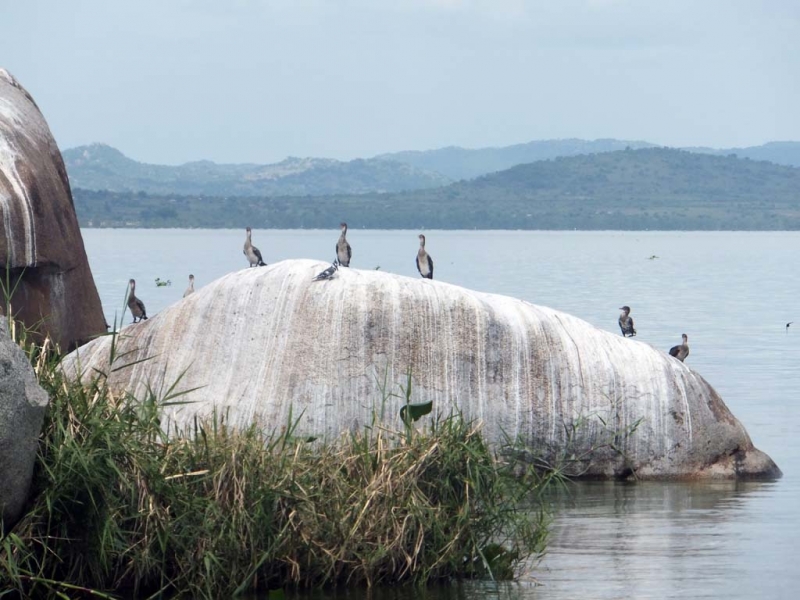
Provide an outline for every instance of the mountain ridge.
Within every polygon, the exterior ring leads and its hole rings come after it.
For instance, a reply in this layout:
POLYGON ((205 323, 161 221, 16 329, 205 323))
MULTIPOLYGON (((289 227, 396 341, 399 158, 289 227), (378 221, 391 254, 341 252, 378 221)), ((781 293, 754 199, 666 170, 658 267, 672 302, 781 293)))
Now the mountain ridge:
MULTIPOLYGON (((626 149, 663 148, 668 147, 640 140, 621 140, 610 138, 587 140, 576 138, 540 140, 506 146, 469 149, 456 146, 420 151, 406 151, 382 154, 376 157, 410 164, 416 167, 436 171, 454 180, 471 179, 492 172, 505 170, 517 165, 561 157, 619 151, 626 149)), ((800 142, 790 141, 773 141, 757 146, 726 148, 696 147, 672 148, 703 154, 727 155, 735 153, 737 157, 768 161, 787 166, 800 167, 800 142)))
POLYGON ((664 148, 646 148, 543 160, 444 187, 410 192, 375 194, 344 194, 324 196, 243 198, 154 196, 75 190, 76 208, 82 226, 176 227, 223 227, 326 228, 345 220, 354 228, 421 229, 609 229, 626 230, 655 229, 800 230, 800 169, 768 162, 664 148))
POLYGON ((201 194, 242 196, 255 195, 321 195, 335 193, 356 193, 389 192, 447 185, 451 181, 437 173, 428 172, 404 163, 373 159, 356 159, 345 162, 333 159, 289 157, 278 163, 263 165, 253 163, 221 164, 206 160, 194 161, 175 166, 153 164, 136 161, 112 146, 98 143, 69 149, 62 151, 72 187, 120 192, 129 191, 163 194, 201 194))
MULTIPOLYGON (((93 144, 63 151, 72 186, 90 190, 133 191, 154 194, 261 196, 363 194, 431 189, 509 169, 518 165, 564 157, 663 147, 644 141, 607 138, 593 140, 571 139, 539 140, 507 146, 470 149, 454 146, 424 151, 405 151, 346 161, 324 158, 290 156, 279 162, 264 165, 253 163, 218 163, 208 160, 191 161, 175 166, 145 163, 129 158, 117 149, 105 144, 93 144)), ((762 145, 739 148, 690 147, 681 149, 694 153, 721 156, 732 155, 800 168, 800 141, 773 141, 762 145)))

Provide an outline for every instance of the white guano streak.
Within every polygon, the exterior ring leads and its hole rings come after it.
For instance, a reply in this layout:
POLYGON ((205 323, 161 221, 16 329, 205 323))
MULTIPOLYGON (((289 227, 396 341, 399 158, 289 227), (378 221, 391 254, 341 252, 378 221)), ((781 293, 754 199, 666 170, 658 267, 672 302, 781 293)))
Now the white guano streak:
MULTIPOLYGON (((0 135, 0 169, 10 183, 12 190, 12 197, 0 192, 0 205, 3 211, 3 224, 8 245, 7 249, 9 264, 13 266, 18 266, 16 253, 17 249, 14 237, 14 229, 11 216, 13 212, 19 212, 22 222, 24 238, 22 244, 25 266, 35 266, 36 262, 35 243, 35 226, 33 218, 33 208, 26 186, 24 185, 17 169, 17 161, 21 159, 19 151, 8 137, 0 135), (21 202, 21 206, 14 205, 21 202)), ((9 105, 0 97, 0 117, 5 117, 9 105)))

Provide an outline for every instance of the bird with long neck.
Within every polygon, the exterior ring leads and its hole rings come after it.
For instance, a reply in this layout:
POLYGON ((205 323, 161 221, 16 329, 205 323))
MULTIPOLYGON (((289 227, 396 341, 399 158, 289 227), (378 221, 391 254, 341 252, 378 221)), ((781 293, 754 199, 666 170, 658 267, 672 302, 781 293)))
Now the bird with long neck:
POLYGON ((684 333, 682 336, 682 344, 674 346, 669 350, 669 354, 674 357, 683 362, 689 355, 688 336, 684 333))
POLYGON ((420 275, 424 278, 432 279, 434 266, 431 256, 426 252, 425 247, 426 239, 424 235, 420 233, 419 237, 420 245, 416 259, 416 265, 420 275))
POLYGON ((246 227, 246 239, 243 252, 247 259, 250 267, 257 266, 266 266, 263 260, 261 252, 252 244, 251 237, 252 233, 250 227, 246 227))
POLYGON ((194 275, 190 273, 189 278, 189 285, 186 289, 183 295, 184 298, 193 293, 194 293, 194 275))
POLYGON ((335 246, 337 260, 340 266, 345 267, 349 267, 352 254, 352 250, 350 245, 347 241, 346 236, 348 225, 343 221, 340 225, 341 231, 340 237, 335 246))
POLYGON ((134 279, 129 279, 129 291, 127 305, 133 317, 133 323, 148 319, 144 303, 135 295, 135 287, 136 283, 134 279))
POLYGON ((634 327, 634 323, 630 315, 631 310, 629 306, 624 306, 619 309, 622 311, 618 321, 623 337, 632 337, 636 335, 636 331, 634 327))

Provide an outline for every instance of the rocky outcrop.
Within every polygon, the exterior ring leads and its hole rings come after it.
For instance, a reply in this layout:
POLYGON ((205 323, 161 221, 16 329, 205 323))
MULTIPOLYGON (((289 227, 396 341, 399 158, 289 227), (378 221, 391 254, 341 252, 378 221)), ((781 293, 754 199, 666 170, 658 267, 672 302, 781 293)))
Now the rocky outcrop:
POLYGON ((62 158, 43 116, 30 95, 6 70, 0 68, 0 212, 3 226, 0 230, 0 261, 10 269, 10 287, 14 292, 11 302, 15 317, 43 335, 48 334, 64 349, 70 349, 96 335, 106 331, 100 300, 89 267, 74 207, 67 175, 62 158))
POLYGON ((32 368, 21 349, 10 339, 5 319, 0 317, 0 511, 3 523, 6 527, 16 521, 24 506, 29 490, 37 449, 38 440, 48 399, 46 392, 39 386, 32 368))
POLYGON ((117 355, 128 353, 116 365, 152 358, 112 373, 108 366, 111 338, 96 340, 68 356, 63 364, 68 374, 108 371, 111 384, 141 396, 148 387, 163 392, 180 379, 175 391, 202 386, 184 398, 193 403, 166 408, 167 423, 189 425, 195 415, 208 416, 215 411, 227 413, 229 422, 245 425, 256 420, 268 427, 279 427, 300 414, 298 433, 330 436, 371 423, 374 414, 383 414, 389 425, 399 426, 398 411, 404 400, 382 395, 380 381, 400 383, 411 368, 414 402, 432 401, 439 415, 460 411, 466 419, 481 419, 486 436, 499 445, 508 437, 521 441, 533 459, 569 465, 576 474, 598 477, 683 478, 721 478, 774 476, 780 473, 772 461, 753 446, 745 430, 711 386, 689 366, 644 343, 602 331, 570 315, 503 296, 478 293, 441 282, 409 278, 381 272, 340 269, 332 282, 311 282, 327 264, 305 260, 294 260, 228 274, 145 322, 124 328, 117 343, 117 355))

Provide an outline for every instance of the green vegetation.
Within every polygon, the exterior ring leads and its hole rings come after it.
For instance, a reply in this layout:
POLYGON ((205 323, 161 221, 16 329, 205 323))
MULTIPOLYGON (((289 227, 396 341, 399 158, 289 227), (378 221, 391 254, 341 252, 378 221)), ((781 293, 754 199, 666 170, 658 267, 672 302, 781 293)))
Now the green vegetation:
MULTIPOLYGON (((138 401, 110 390, 103 374, 84 384, 67 382, 46 347, 25 346, 51 402, 41 439, 29 511, 11 531, 0 533, 0 589, 19 592, 22 597, 106 597, 120 592, 140 598, 174 593, 196 598, 226 598, 246 590, 334 585, 418 582, 464 577, 510 578, 525 561, 543 552, 547 521, 538 498, 554 475, 540 476, 519 465, 499 459, 485 444, 477 428, 455 416, 428 425, 427 430, 388 431, 378 423, 330 443, 294 437, 294 422, 268 436, 256 425, 241 431, 227 425, 223 416, 195 424, 191 431, 164 433, 159 417, 161 405, 183 401, 169 391, 160 399, 151 393, 138 401)), ((117 357, 110 368, 126 368, 123 357, 117 357)))
POLYGON ((145 194, 75 191, 76 210, 82 226, 107 227, 203 227, 326 228, 345 219, 353 228, 446 229, 506 229, 729 230, 800 230, 800 169, 761 162, 666 149, 641 149, 540 161, 442 188, 402 193, 310 197, 218 197, 150 196, 145 194))

